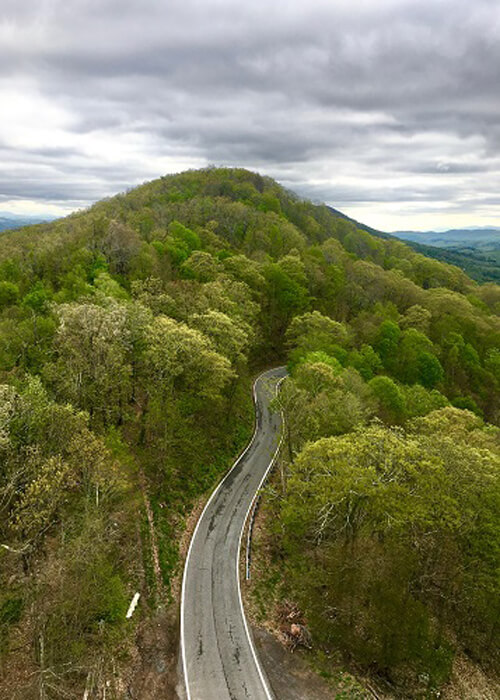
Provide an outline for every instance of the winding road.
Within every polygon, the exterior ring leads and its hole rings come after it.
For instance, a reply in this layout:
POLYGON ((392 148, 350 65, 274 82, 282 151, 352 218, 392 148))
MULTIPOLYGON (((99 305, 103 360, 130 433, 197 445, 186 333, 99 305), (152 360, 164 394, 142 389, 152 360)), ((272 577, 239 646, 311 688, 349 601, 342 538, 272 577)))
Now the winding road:
POLYGON ((251 442, 212 494, 195 528, 186 561, 182 586, 181 609, 181 651, 185 689, 188 700, 272 700, 274 697, 258 659, 243 609, 239 577, 239 554, 242 535, 246 519, 254 498, 268 472, 280 442, 281 416, 270 411, 270 402, 276 393, 279 380, 287 375, 284 367, 268 370, 260 375, 254 385, 254 399, 256 410, 256 428, 251 442))

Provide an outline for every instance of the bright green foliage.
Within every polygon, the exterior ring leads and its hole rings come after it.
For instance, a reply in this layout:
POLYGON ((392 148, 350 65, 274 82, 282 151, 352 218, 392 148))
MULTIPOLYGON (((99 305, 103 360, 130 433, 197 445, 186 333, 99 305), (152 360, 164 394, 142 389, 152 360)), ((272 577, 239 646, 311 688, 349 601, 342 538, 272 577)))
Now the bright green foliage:
POLYGON ((21 267, 18 261, 8 257, 4 256, 0 265, 0 279, 3 281, 19 282, 22 276, 21 267))
POLYGON ((368 385, 372 395, 377 402, 378 410, 378 414, 386 423, 401 423, 405 416, 405 401, 403 392, 393 380, 386 376, 380 376, 372 379, 368 385))
POLYGON ((145 355, 145 361, 148 368, 148 377, 152 390, 158 391, 165 396, 170 392, 185 391, 196 393, 199 397, 216 398, 231 376, 230 363, 226 358, 214 351, 211 343, 202 333, 170 318, 159 316, 147 330, 147 349, 145 355))
POLYGON ((292 321, 287 331, 286 336, 288 344, 292 347, 297 349, 301 353, 313 351, 323 351, 326 353, 331 353, 339 345, 345 344, 347 340, 347 332, 344 325, 328 317, 324 316, 319 311, 313 311, 295 317, 292 321))
POLYGON ((17 285, 15 283, 7 281, 0 281, 0 309, 9 306, 13 305, 17 302, 19 294, 19 290, 17 285))
POLYGON ((215 280, 220 269, 220 265, 216 259, 209 253, 202 251, 196 251, 182 264, 181 269, 183 274, 186 278, 195 279, 201 282, 207 282, 215 280))
POLYGON ((500 349, 494 348, 489 351, 486 357, 485 366, 487 370, 491 373, 498 384, 500 385, 500 349))
POLYGON ((219 311, 211 310, 204 314, 194 314, 188 319, 191 326, 201 331, 206 336, 212 340, 217 351, 234 363, 245 358, 245 352, 249 343, 249 339, 251 334, 251 330, 249 326, 243 322, 238 322, 232 319, 226 314, 219 311))
POLYGON ((61 279, 61 288, 54 295, 53 300, 57 303, 62 303, 75 301, 82 297, 89 297, 93 296, 95 290, 90 283, 90 276, 94 279, 102 272, 106 272, 98 268, 94 271, 88 271, 81 265, 76 264, 74 268, 67 272, 61 279))
POLYGON ((369 403, 369 391, 357 373, 350 370, 344 370, 337 360, 321 352, 308 354, 294 370, 293 377, 287 380, 282 386, 279 397, 279 404, 284 415, 288 452, 288 456, 291 461, 307 441, 314 440, 324 436, 342 434, 365 422, 372 413, 372 409, 369 403))
MULTIPOLYGON (((497 285, 476 285, 459 269, 427 259, 400 242, 366 232, 329 209, 300 199, 266 177, 240 169, 211 168, 164 177, 58 221, 2 235, 0 249, 0 518, 2 553, 0 620, 5 601, 24 599, 7 625, 19 625, 23 644, 9 652, 9 635, 0 635, 0 653, 13 653, 13 667, 29 664, 27 696, 39 696, 40 639, 45 639, 46 670, 57 675, 61 697, 83 697, 86 677, 100 664, 120 663, 119 644, 124 648, 136 622, 123 626, 124 600, 136 588, 151 607, 169 597, 161 585, 169 585, 179 563, 179 540, 184 518, 194 501, 217 480, 251 433, 250 376, 266 365, 288 364, 293 375, 284 383, 279 401, 286 419, 285 458, 279 471, 284 495, 291 471, 295 499, 294 465, 301 462, 304 445, 324 438, 345 440, 351 478, 362 478, 367 449, 361 430, 381 432, 375 443, 400 456, 377 466, 358 506, 364 518, 354 555, 325 527, 323 544, 302 538, 300 556, 291 550, 298 574, 306 572, 298 590, 307 603, 316 636, 327 646, 344 635, 351 652, 387 675, 411 662, 412 668, 427 669, 437 684, 450 659, 445 630, 482 660, 493 653, 495 631, 484 622, 487 641, 476 623, 466 629, 463 603, 468 598, 472 620, 494 618, 491 570, 496 520, 469 519, 470 513, 490 513, 494 489, 483 475, 499 435, 478 417, 500 425, 500 293, 497 285), (153 516, 161 581, 153 564, 152 539, 142 500, 147 495, 153 516), (369 426, 373 418, 406 426, 410 435, 369 426), (461 469, 473 485, 474 499, 467 502, 461 469), (389 479, 385 467, 396 462, 404 467, 389 479), (451 461, 456 459, 454 490, 449 487, 451 461), (457 605, 438 606, 438 592, 457 605), (407 539, 410 520, 418 541, 407 539), (436 530, 424 530, 427 514, 436 530), (472 408, 474 414, 447 405, 472 408), (468 536, 477 525, 482 534, 468 536), (436 515, 428 510, 434 497, 436 515)), ((296 509, 309 521, 327 522, 338 504, 324 479, 325 504, 314 492, 314 473, 296 509)), ((328 458, 319 453, 316 468, 328 458)))
POLYGON ((256 292, 260 292, 264 288, 265 281, 259 264, 243 255, 232 255, 223 261, 224 269, 235 279, 245 283, 256 292))
POLYGON ((268 331, 270 340, 275 339, 280 343, 288 325, 293 316, 305 310, 308 305, 308 299, 307 290, 292 278, 287 273, 279 264, 269 264, 263 270, 267 286, 268 307, 265 311, 268 322, 268 331))
POLYGON ((259 208, 263 211, 272 211, 278 214, 282 213, 281 212, 281 208, 279 200, 276 196, 270 193, 264 193, 262 196, 262 201, 259 208))
POLYGON ((449 402, 445 396, 435 389, 429 390, 418 384, 401 388, 404 394, 405 404, 405 410, 407 418, 412 418, 418 416, 423 416, 433 411, 449 405, 449 402))
POLYGON ((378 331, 374 345, 374 348, 380 357, 385 369, 392 371, 398 362, 398 347, 401 334, 401 331, 398 325, 392 321, 387 320, 382 322, 378 331))
POLYGON ((94 287, 105 297, 112 298, 118 300, 124 300, 128 299, 128 294, 124 288, 106 272, 101 272, 94 278, 94 287))
POLYGON ((333 356, 327 354, 326 352, 317 350, 319 351, 311 351, 302 356, 299 361, 299 365, 307 364, 307 365, 320 363, 326 365, 331 368, 331 369, 335 375, 339 375, 341 373, 343 368, 340 362, 333 356))
POLYGON ((37 283, 31 291, 23 297, 22 303, 24 306, 36 312, 43 312, 47 310, 48 304, 51 298, 51 292, 41 283, 37 283))
POLYGON ((129 336, 126 307, 115 304, 105 308, 92 304, 66 304, 58 307, 56 311, 59 321, 56 344, 57 358, 54 363, 46 366, 46 374, 60 397, 88 411, 94 423, 106 425, 121 419, 131 391, 131 366, 128 360, 129 336))
POLYGON ((432 353, 424 351, 419 354, 417 358, 417 363, 416 380, 426 387, 431 388, 441 383, 444 378, 444 371, 437 357, 432 353))
POLYGON ((438 685, 449 674, 451 655, 444 631, 451 624, 477 654, 486 649, 495 624, 489 612, 498 608, 498 581, 495 568, 500 553, 498 543, 500 483, 500 461, 497 454, 441 432, 442 420, 438 411, 414 426, 435 425, 432 434, 406 433, 375 426, 343 437, 323 439, 305 448, 290 468, 286 495, 281 507, 285 550, 289 559, 288 574, 294 594, 298 596, 317 640, 329 646, 339 647, 390 676, 403 672, 414 685, 420 674, 426 673, 429 688, 438 685))
POLYGON ((53 336, 57 325, 52 317, 34 313, 29 309, 22 309, 13 306, 0 321, 0 369, 7 372, 20 367, 27 367, 38 373, 50 358, 53 336))
POLYGON ((185 251, 189 253, 199 248, 200 248, 201 243, 199 235, 184 225, 177 221, 172 221, 168 229, 169 234, 179 246, 183 247, 185 251))
MULTIPOLYGON (((401 333, 395 355, 394 362, 398 378, 405 383, 409 384, 413 384, 418 382, 428 386, 422 379, 421 371, 426 368, 429 356, 432 355, 433 347, 432 343, 426 335, 412 328, 401 333)), ((430 370, 427 379, 432 379, 432 373, 430 370)))
POLYGON ((353 350, 349 355, 348 360, 348 364, 356 369, 364 379, 368 381, 374 377, 378 372, 382 370, 382 362, 379 355, 375 351, 371 345, 363 344, 359 350, 353 350))

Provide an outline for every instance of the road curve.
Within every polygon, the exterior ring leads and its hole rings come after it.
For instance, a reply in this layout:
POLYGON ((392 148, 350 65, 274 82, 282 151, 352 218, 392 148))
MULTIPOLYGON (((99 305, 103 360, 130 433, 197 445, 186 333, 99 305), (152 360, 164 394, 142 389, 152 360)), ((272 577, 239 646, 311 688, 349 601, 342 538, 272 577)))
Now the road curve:
POLYGON ((245 521, 255 495, 266 475, 279 445, 281 428, 281 416, 270 412, 269 404, 276 392, 277 382, 287 374, 284 367, 268 370, 260 375, 254 385, 254 398, 256 409, 256 428, 251 442, 213 493, 197 523, 190 545, 184 571, 181 602, 181 652, 185 687, 188 700, 270 700, 274 697, 257 657, 242 605, 239 578, 239 549, 245 521))

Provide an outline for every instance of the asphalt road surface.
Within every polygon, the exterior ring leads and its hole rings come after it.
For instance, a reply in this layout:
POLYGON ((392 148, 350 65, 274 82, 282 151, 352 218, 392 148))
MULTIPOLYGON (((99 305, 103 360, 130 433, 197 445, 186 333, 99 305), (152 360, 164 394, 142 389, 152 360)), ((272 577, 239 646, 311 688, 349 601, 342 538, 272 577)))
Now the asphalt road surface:
POLYGON ((249 446, 213 493, 198 522, 190 544, 184 572, 181 605, 181 650, 185 688, 188 700, 270 700, 274 697, 259 662, 245 617, 241 598, 238 567, 240 544, 245 521, 255 495, 265 477, 279 445, 281 428, 281 416, 270 412, 269 404, 276 393, 277 382, 286 375, 285 367, 267 371, 259 376, 254 386, 254 397, 256 404, 256 429, 249 446))

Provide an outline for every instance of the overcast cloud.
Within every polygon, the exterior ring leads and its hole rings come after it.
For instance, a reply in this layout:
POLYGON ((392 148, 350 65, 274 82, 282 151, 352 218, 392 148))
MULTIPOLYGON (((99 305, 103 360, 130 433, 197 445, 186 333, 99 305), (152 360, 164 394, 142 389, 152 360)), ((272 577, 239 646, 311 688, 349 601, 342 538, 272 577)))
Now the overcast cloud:
POLYGON ((0 0, 0 211, 63 213, 166 173, 212 164, 244 166, 271 175, 300 194, 326 202, 371 225, 382 229, 451 227, 472 224, 500 224, 500 3, 496 0, 287 0, 241 2, 224 0, 0 0))

